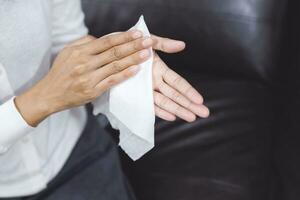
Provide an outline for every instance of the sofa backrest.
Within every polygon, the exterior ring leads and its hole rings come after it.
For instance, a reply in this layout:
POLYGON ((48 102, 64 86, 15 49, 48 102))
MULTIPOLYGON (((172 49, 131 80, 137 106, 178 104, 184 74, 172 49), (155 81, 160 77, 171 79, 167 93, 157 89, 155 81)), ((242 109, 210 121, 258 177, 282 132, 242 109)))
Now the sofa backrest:
POLYGON ((181 54, 175 55, 164 55, 164 58, 168 64, 180 72, 203 77, 229 79, 253 80, 270 83, 277 77, 281 56, 281 52, 284 38, 284 30, 287 7, 287 0, 184 0, 186 1, 174 0, 83 0, 83 7, 86 14, 86 22, 90 30, 91 34, 98 36, 117 31, 123 31, 134 25, 140 15, 143 14, 152 33, 162 36, 180 39, 186 41, 187 47, 186 51, 181 54))

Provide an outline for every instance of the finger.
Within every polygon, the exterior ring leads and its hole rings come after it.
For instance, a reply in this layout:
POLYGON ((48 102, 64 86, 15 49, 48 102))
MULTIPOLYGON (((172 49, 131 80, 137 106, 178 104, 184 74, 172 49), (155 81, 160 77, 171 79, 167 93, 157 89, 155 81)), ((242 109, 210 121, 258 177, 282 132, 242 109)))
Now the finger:
POLYGON ((130 42, 131 41, 135 40, 143 36, 143 34, 139 31, 135 31, 130 31, 113 34, 107 35, 86 44, 81 47, 83 50, 89 54, 98 54, 111 48, 115 46, 130 42))
POLYGON ((154 101, 156 105, 162 109, 167 111, 167 112, 171 113, 188 122, 192 122, 195 121, 196 117, 193 113, 182 107, 177 104, 167 97, 157 92, 154 92, 154 101))
POLYGON ((167 83, 162 82, 159 87, 160 92, 172 100, 176 103, 184 107, 198 116, 204 118, 208 117, 209 113, 209 111, 207 107, 202 104, 196 104, 192 102, 183 95, 173 88, 166 84, 167 83))
POLYGON ((95 85, 107 77, 120 72, 131 66, 140 64, 141 63, 148 59, 150 56, 151 55, 149 50, 147 49, 146 49, 139 52, 135 53, 120 60, 110 63, 107 65, 92 72, 93 82, 95 85))
POLYGON ((152 39, 154 40, 154 44, 153 48, 156 50, 158 50, 167 53, 176 53, 181 51, 184 50, 186 45, 185 44, 183 41, 175 40, 167 38, 160 37, 155 35, 151 35, 152 39))
POLYGON ((165 82, 169 84, 169 85, 177 90, 193 102, 197 104, 202 104, 203 102, 203 98, 196 89, 191 86, 191 84, 182 77, 175 72, 169 68, 167 66, 165 73, 163 74, 163 78, 165 82))
POLYGON ((100 82, 95 86, 96 91, 100 94, 114 86, 126 80, 127 80, 137 74, 140 68, 139 66, 132 66, 127 69, 126 69, 121 72, 110 76, 106 78, 100 82))
POLYGON ((157 106, 155 106, 155 112, 156 116, 167 121, 174 121, 176 120, 176 116, 162 109, 157 106))
POLYGON ((73 46, 77 46, 85 44, 92 41, 96 39, 97 38, 91 35, 86 35, 88 36, 85 36, 81 38, 80 39, 75 41, 68 45, 68 46, 72 47, 73 46))
POLYGON ((93 69, 101 67, 114 61, 116 61, 133 54, 143 49, 148 49, 146 48, 152 47, 151 46, 153 42, 151 38, 142 38, 131 42, 114 47, 98 55, 94 56, 94 57, 89 63, 90 67, 93 69))

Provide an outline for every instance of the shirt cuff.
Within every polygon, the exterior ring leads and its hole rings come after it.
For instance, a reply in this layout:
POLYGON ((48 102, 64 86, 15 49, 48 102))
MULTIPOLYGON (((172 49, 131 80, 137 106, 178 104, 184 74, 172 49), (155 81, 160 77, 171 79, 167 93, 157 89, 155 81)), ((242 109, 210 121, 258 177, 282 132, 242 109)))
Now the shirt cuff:
POLYGON ((1 105, 0 106, 0 154, 2 154, 9 150, 8 149, 20 139, 22 138, 30 132, 34 130, 34 128, 28 125, 26 121, 23 118, 17 109, 15 105, 14 100, 15 96, 8 101, 1 105))

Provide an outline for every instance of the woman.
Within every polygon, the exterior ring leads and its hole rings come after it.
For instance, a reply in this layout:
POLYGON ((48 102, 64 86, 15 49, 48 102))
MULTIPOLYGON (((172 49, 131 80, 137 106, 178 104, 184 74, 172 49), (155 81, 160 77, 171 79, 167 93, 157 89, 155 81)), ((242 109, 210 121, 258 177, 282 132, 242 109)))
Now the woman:
MULTIPOLYGON (((135 75, 138 71, 138 64, 148 59, 150 55, 148 48, 152 48, 170 53, 184 50, 183 42, 158 37, 144 38, 140 32, 136 31, 123 32, 99 38, 87 36, 87 30, 83 22, 84 18, 79 0, 11 0, 0 2, 0 97, 1 101, 0 110, 0 197, 4 198, 11 197, 15 199, 65 199, 131 199, 120 171, 115 148, 108 137, 101 133, 100 129, 92 116, 87 117, 87 113, 82 106, 92 101, 113 86, 135 75)), ((171 70, 156 55, 154 67, 154 88, 164 88, 154 93, 156 105, 156 115, 167 120, 175 120, 176 116, 189 121, 195 120, 196 116, 208 117, 208 109, 202 104, 203 100, 199 93, 193 88, 181 77, 171 70)))

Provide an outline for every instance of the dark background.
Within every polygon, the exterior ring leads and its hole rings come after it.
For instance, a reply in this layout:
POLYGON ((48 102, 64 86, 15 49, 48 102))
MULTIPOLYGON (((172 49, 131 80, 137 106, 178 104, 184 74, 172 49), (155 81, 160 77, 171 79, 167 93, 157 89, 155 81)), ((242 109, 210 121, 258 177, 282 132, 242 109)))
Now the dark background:
POLYGON ((135 24, 141 14, 143 14, 150 30, 154 34, 184 40, 187 44, 187 49, 182 53, 174 55, 161 55, 168 65, 186 78, 204 95, 206 105, 211 109, 211 116, 207 119, 200 119, 190 125, 178 120, 173 123, 156 120, 156 148, 134 164, 123 154, 124 169, 140 199, 179 199, 232 200, 239 199, 264 200, 268 199, 295 200, 300 198, 299 125, 300 118, 299 65, 299 1, 295 0, 151 0, 83 0, 83 7, 86 14, 86 23, 92 35, 99 36, 121 30, 125 31, 135 24))

